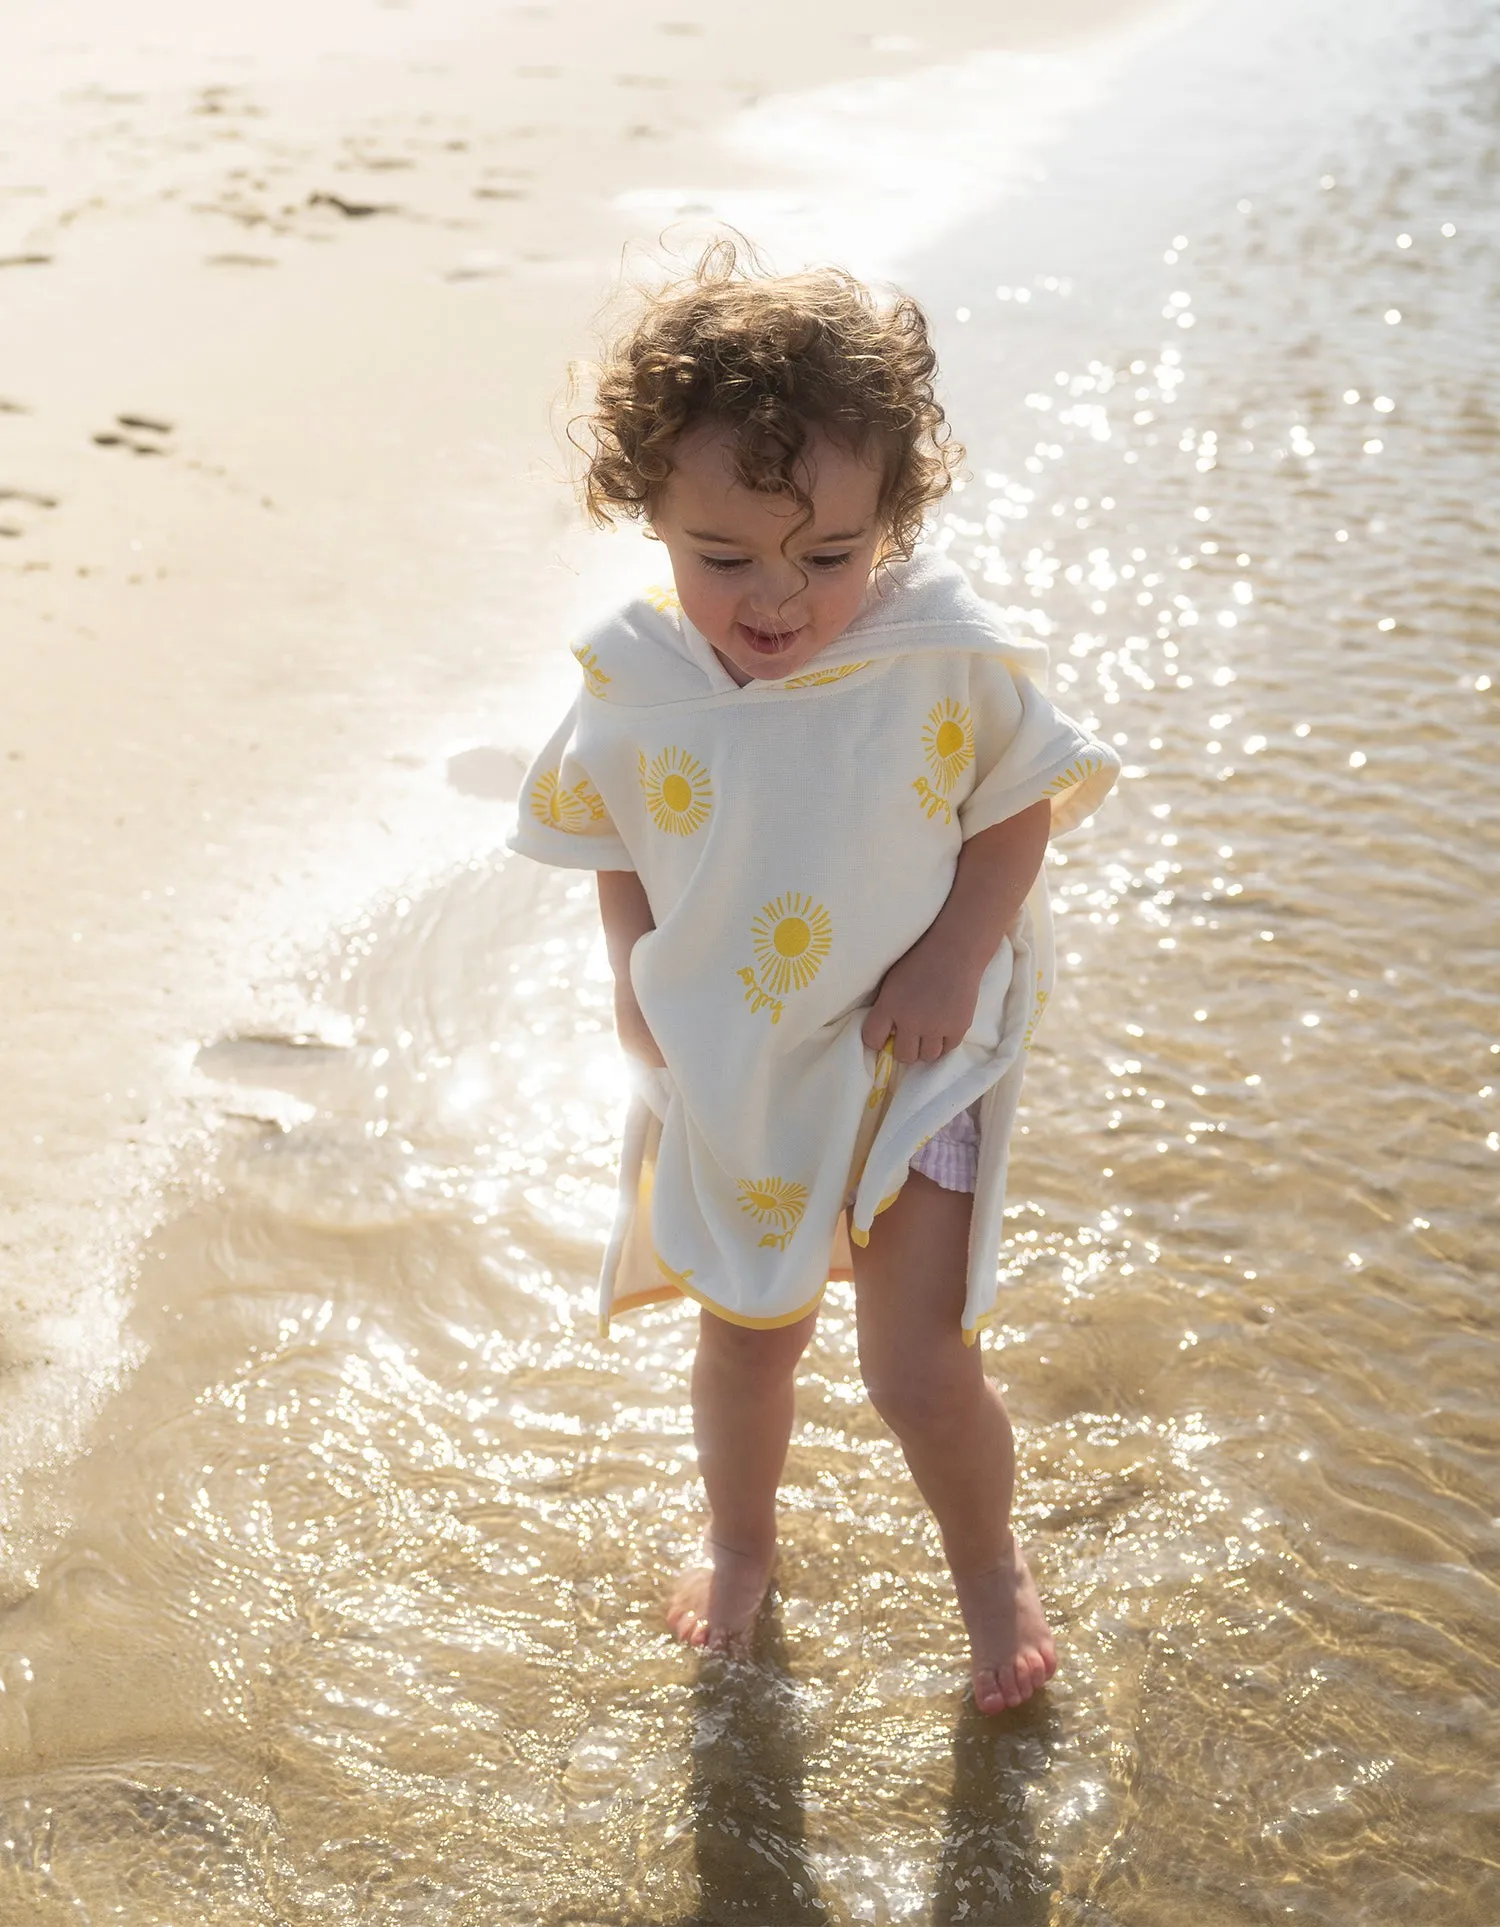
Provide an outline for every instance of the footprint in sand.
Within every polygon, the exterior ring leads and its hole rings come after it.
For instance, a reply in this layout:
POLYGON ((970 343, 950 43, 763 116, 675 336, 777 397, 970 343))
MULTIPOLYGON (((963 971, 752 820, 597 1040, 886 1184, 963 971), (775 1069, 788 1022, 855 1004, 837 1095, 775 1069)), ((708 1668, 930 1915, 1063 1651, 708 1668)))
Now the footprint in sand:
POLYGON ((453 266, 443 272, 443 279, 452 282, 472 281, 487 278, 507 272, 511 263, 503 256, 489 251, 477 250, 466 254, 453 266))
POLYGON ((201 1044, 194 1056, 194 1070, 214 1087, 213 1106, 221 1115, 277 1128, 283 1135, 311 1122, 322 1112, 347 1108, 351 1076, 357 1076, 361 1060, 351 1023, 336 1012, 316 1014, 314 1029, 278 1029, 232 1034, 201 1044))
POLYGON ((382 214, 394 214, 401 211, 395 204, 364 203, 352 201, 331 192, 318 191, 308 194, 308 206, 332 208, 347 218, 360 219, 382 214))
POLYGON ((173 433, 172 425, 155 418, 134 414, 121 413, 115 416, 115 428, 93 434, 92 440, 97 447, 125 447, 136 455, 159 456, 169 452, 162 440, 173 433))
POLYGON ((0 538, 19 538, 28 532, 26 523, 12 521, 6 512, 13 504, 22 509, 31 508, 47 511, 59 506, 58 499, 39 492, 20 488, 0 487, 0 538))

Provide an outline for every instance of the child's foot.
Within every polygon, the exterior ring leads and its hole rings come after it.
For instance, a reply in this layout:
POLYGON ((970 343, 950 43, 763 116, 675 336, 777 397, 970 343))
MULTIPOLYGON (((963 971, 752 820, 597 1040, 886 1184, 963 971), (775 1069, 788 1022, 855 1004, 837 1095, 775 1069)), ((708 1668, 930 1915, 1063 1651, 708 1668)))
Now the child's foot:
POLYGON ((1029 1568, 1012 1534, 1012 1556, 981 1573, 953 1577, 970 1644, 974 1701, 980 1713, 995 1714, 1021 1704, 1053 1676, 1056 1666, 1055 1645, 1029 1568))
POLYGON ((743 1652, 768 1586, 774 1563, 774 1548, 763 1557, 738 1552, 706 1539, 703 1561, 685 1568, 678 1578, 667 1607, 666 1620, 673 1634, 684 1643, 715 1653, 743 1652))

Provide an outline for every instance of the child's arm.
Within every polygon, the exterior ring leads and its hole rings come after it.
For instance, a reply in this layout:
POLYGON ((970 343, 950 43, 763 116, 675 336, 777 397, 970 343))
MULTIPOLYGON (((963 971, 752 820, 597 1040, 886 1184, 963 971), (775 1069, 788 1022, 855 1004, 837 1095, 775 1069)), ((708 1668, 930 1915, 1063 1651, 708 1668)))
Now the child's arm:
POLYGON ((1014 922, 1040 870, 1050 830, 1051 805, 1046 799, 966 840, 960 853, 954 881, 942 910, 923 936, 889 968, 861 1031, 864 1043, 877 1051, 892 1037, 896 1062, 935 1061, 958 1044, 972 1024, 981 976, 1014 922))
POLYGON ((597 871, 598 897, 609 960, 615 981, 615 1022, 620 1043, 625 1052, 659 1068, 666 1063, 636 1000, 629 972, 630 956, 636 942, 656 926, 645 891, 635 871, 597 871))

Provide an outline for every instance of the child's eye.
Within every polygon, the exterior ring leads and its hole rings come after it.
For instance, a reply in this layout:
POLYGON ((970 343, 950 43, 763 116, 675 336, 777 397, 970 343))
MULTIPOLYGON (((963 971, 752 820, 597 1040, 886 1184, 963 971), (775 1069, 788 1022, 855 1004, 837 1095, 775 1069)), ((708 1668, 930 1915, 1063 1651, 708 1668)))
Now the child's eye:
POLYGON ((729 572, 739 570, 746 566, 745 559, 729 559, 702 555, 699 559, 708 568, 716 571, 729 572))
POLYGON ((829 555, 821 555, 808 558, 817 569, 830 570, 841 567, 850 561, 852 556, 852 551, 829 555))

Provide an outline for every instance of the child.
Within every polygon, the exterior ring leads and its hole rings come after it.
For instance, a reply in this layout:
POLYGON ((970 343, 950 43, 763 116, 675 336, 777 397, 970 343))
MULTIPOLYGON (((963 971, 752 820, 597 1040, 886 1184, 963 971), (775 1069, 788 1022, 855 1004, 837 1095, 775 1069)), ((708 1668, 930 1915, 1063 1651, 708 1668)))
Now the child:
POLYGON ((937 1520, 970 1642, 974 1699, 984 1713, 1021 1703, 1053 1673, 1056 1654, 1034 1583, 1011 1528, 1012 1428, 974 1339, 995 1298, 1006 1157, 1024 1057, 1052 981, 1050 919, 1041 866, 1048 835, 1085 819, 1114 782, 1119 759, 1040 694, 1045 649, 1015 640, 954 564, 914 552, 925 511, 947 490, 957 457, 933 394, 934 359, 921 310, 906 298, 883 310, 857 280, 834 270, 777 278, 747 271, 721 246, 683 283, 659 293, 604 362, 588 427, 587 505, 598 521, 637 516, 667 549, 675 586, 630 603, 574 647, 584 679, 576 702, 526 779, 512 847, 547 862, 596 870, 620 1038, 642 1072, 625 1137, 620 1214, 605 1258, 600 1314, 683 1294, 702 1306, 692 1381, 695 1438, 709 1505, 704 1561, 680 1576, 667 1617, 680 1639, 721 1652, 744 1643, 773 1572, 777 1488, 793 1424, 794 1376, 830 1272, 852 1259, 862 1376, 937 1520))

